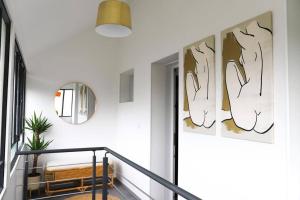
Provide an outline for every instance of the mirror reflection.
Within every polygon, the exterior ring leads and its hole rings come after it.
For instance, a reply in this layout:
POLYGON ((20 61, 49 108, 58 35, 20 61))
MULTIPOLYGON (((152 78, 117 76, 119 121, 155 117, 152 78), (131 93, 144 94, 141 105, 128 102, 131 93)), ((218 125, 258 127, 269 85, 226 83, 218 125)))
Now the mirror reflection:
POLYGON ((73 82, 75 83, 70 83, 65 85, 55 92, 55 109, 56 113, 60 118, 66 122, 73 124, 80 124, 90 119, 95 112, 95 108, 96 98, 92 90, 86 85, 78 82, 73 82))

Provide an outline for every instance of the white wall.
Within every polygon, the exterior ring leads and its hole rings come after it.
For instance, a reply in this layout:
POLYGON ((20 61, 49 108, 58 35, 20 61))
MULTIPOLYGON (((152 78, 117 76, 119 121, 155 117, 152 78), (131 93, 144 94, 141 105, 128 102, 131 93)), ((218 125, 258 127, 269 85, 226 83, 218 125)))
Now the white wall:
MULTIPOLYGON (((91 30, 77 36, 31 58, 27 64, 28 69, 27 102, 27 113, 31 114, 34 110, 43 112, 55 126, 48 132, 48 137, 55 139, 50 148, 62 148, 85 146, 111 146, 123 155, 149 169, 150 165, 151 119, 151 63, 174 53, 180 52, 180 92, 179 113, 182 120, 183 91, 182 48, 186 45, 212 34, 216 34, 217 108, 221 108, 221 50, 220 32, 224 29, 270 10, 273 11, 274 49, 275 120, 275 144, 267 144, 224 138, 220 136, 221 126, 217 122, 217 136, 208 136, 199 134, 184 132, 181 119, 179 126, 179 185, 206 200, 228 199, 233 200, 263 200, 267 199, 278 200, 287 199, 288 193, 287 182, 287 168, 296 171, 300 167, 291 161, 298 155, 297 143, 292 144, 293 148, 287 146, 288 140, 297 139, 296 131, 288 137, 288 116, 295 121, 300 116, 288 113, 288 82, 290 91, 290 109, 296 108, 296 94, 291 94, 298 89, 291 84, 298 79, 296 75, 288 81, 288 75, 291 76, 299 70, 294 66, 287 75, 287 66, 286 45, 287 40, 286 25, 286 1, 278 0, 228 0, 224 1, 214 0, 162 0, 140 1, 132 0, 134 33, 130 37, 120 40, 120 44, 112 40, 101 38, 91 30), (57 117, 54 110, 53 97, 55 90, 64 84, 73 81, 85 82, 94 92, 97 98, 97 110, 92 118, 85 124, 77 126, 67 124, 57 117), (134 67, 135 76, 134 85, 134 102, 118 104, 118 74, 134 67), (294 152, 290 158, 290 168, 286 165, 289 151, 294 152), (118 65, 118 71, 113 67, 118 65)), ((150 193, 150 180, 126 166, 120 166, 119 170, 129 179, 146 191, 150 193)), ((299 195, 295 187, 291 192, 290 200, 299 199, 299 195)), ((288 180, 293 187, 299 179, 293 178, 288 180)), ((59 155, 59 159, 72 157, 68 155, 59 155)), ((216 121, 220 122, 220 116, 218 112, 216 121)), ((84 159, 83 155, 77 159, 84 159)), ((56 155, 49 158, 56 159, 56 155)), ((297 127, 291 127, 291 131, 297 127)))
MULTIPOLYGON (((116 41, 103 38, 96 34, 92 28, 43 52, 41 52, 34 57, 25 57, 25 61, 27 65, 27 92, 26 113, 27 117, 31 115, 33 111, 42 112, 54 125, 49 132, 46 137, 50 139, 55 139, 49 148, 87 147, 96 146, 111 146, 114 140, 117 96, 117 77, 114 71, 115 65, 115 53, 116 41), (81 125, 71 125, 64 122, 56 116, 54 106, 54 95, 56 90, 61 86, 72 81, 77 81, 85 83, 92 89, 95 94, 97 99, 96 112, 89 121, 81 125)), ((23 167, 23 160, 18 161, 17 166, 11 171, 10 166, 11 152, 10 145, 7 145, 6 154, 6 168, 5 190, 0 194, 0 199, 9 200, 22 199, 22 187, 17 186, 22 184, 23 171, 17 170, 23 167)), ((92 153, 79 153, 77 154, 68 154, 52 155, 47 157, 48 160, 71 160, 75 162, 92 161, 92 153)), ((11 52, 10 65, 13 66, 13 62, 15 35, 14 26, 12 26, 11 37, 11 52)), ((10 140, 11 112, 8 112, 7 129, 7 144, 10 144, 10 140)), ((12 108, 12 94, 10 89, 8 103, 8 111, 12 108)), ((97 153, 99 161, 102 157, 102 153, 97 153)), ((14 11, 9 3, 8 7, 9 11, 14 11)), ((10 76, 14 73, 11 67, 10 72, 10 76)), ((41 162, 47 158, 42 156, 41 162)), ((13 22, 15 16, 11 16, 13 22)), ((12 81, 8 84, 12 87, 12 81)))
POLYGON ((287 0, 287 8, 288 16, 287 14, 288 26, 288 62, 289 94, 289 107, 290 111, 289 116, 290 123, 289 134, 289 195, 290 199, 300 199, 300 190, 299 192, 300 184, 300 159, 299 157, 300 147, 299 143, 300 139, 299 129, 300 109, 299 103, 300 95, 300 85, 299 81, 300 73, 300 24, 300 15, 299 11, 300 7, 300 0, 287 0))
MULTIPOLYGON (((83 33, 65 42, 60 45, 39 54, 35 57, 27 60, 27 96, 26 109, 27 117, 31 115, 34 111, 41 112, 48 117, 50 122, 54 124, 46 137, 50 139, 55 139, 49 148, 85 147, 98 146, 111 146, 112 144, 115 131, 114 124, 114 120, 116 116, 116 105, 117 99, 116 86, 116 77, 113 69, 115 65, 114 53, 115 41, 101 38, 91 30, 83 33), (71 125, 64 122, 56 116, 54 106, 54 95, 56 90, 61 86, 72 81, 79 81, 87 84, 94 92, 97 99, 96 112, 89 121, 81 125, 71 125)), ((2 198, 6 200, 22 199, 22 187, 16 187, 22 184, 23 171, 17 170, 23 167, 22 158, 12 172, 10 169, 10 162, 6 162, 6 174, 4 195, 2 198)), ((64 154, 47 156, 49 160, 68 160, 76 162, 87 161, 92 161, 92 153, 79 153, 77 154, 64 154)), ((11 111, 8 114, 7 145, 10 144, 11 111)), ((11 56, 14 55, 14 40, 15 32, 12 28, 11 45, 11 56)), ((10 89, 8 103, 8 110, 12 109, 11 90, 10 89)), ((6 160, 10 160, 10 149, 8 145, 6 151, 6 160)), ((102 159, 102 154, 98 153, 98 160, 102 159)), ((13 56, 10 62, 10 66, 13 66, 13 56)), ((10 68, 10 75, 14 74, 12 68, 10 68)), ((8 84, 12 87, 12 81, 8 84)))
POLYGON ((24 166, 24 157, 20 157, 20 161, 19 159, 14 169, 10 175, 9 174, 9 178, 7 182, 7 187, 3 197, 1 198, 4 200, 21 200, 23 196, 23 188, 24 166))
MULTIPOLYGON (((48 148, 61 148, 103 146, 111 146, 114 140, 117 96, 117 77, 114 71, 115 63, 114 47, 116 42, 112 40, 104 39, 95 33, 94 30, 88 30, 64 42, 59 45, 40 53, 31 59, 27 65, 28 71, 27 81, 26 112, 28 118, 34 111, 43 113, 53 125, 49 132, 44 135, 49 139, 55 139, 48 148), (66 123, 56 115, 54 107, 54 95, 56 90, 67 83, 73 82, 78 81, 86 84, 92 89, 96 97, 96 111, 90 120, 80 125, 74 125, 66 123)), ((65 160, 66 162, 73 161, 92 161, 92 153, 77 153, 75 154, 65 154, 49 155, 48 160, 65 160)))
MULTIPOLYGON (((182 48, 188 44, 213 34, 216 34, 217 109, 221 110, 221 47, 220 34, 222 30, 248 19, 268 11, 273 11, 274 48, 275 126, 275 144, 268 144, 224 138, 220 136, 221 128, 219 123, 217 123, 217 136, 208 136, 194 133, 184 132, 181 120, 179 126, 179 185, 206 200, 228 199, 233 200, 263 200, 267 199, 280 200, 287 199, 287 131, 288 125, 287 120, 288 114, 286 110, 288 101, 287 95, 286 34, 286 8, 285 1, 279 0, 228 0, 224 1, 214 0, 154 0, 150 1, 143 0, 132 2, 133 18, 133 35, 121 41, 120 48, 119 73, 134 67, 135 73, 135 99, 133 103, 119 104, 118 109, 118 122, 117 151, 150 169, 151 101, 151 63, 176 52, 180 52, 180 108, 180 119, 183 118, 183 89, 182 48)), ((124 167, 123 172, 135 183, 149 192, 149 180, 140 175, 124 167)), ((216 121, 220 123, 220 116, 218 111, 216 121)))

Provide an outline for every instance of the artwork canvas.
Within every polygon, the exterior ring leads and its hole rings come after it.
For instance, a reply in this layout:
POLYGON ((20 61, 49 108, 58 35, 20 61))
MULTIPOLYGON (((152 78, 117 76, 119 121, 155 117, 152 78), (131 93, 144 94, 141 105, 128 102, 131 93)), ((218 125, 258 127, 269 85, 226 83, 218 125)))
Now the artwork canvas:
POLYGON ((222 100, 222 135, 226 137, 256 141, 269 143, 273 143, 274 128, 273 103, 274 105, 273 88, 273 52, 272 19, 272 13, 268 12, 226 30, 221 33, 222 41, 222 87, 223 91, 222 100))
POLYGON ((196 132, 204 134, 215 135, 216 125, 216 105, 215 68, 215 40, 214 36, 210 36, 200 41, 194 43, 184 48, 184 116, 184 130, 189 131, 196 132))

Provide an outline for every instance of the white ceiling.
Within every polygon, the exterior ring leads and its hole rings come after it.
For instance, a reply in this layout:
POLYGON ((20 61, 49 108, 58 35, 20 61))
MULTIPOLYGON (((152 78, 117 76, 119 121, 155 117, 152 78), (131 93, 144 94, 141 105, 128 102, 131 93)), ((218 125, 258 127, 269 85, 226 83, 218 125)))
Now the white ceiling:
POLYGON ((5 0, 12 19, 14 21, 17 35, 22 47, 24 56, 28 58, 33 56, 40 52, 82 32, 89 29, 93 30, 95 25, 98 4, 100 0, 5 0))

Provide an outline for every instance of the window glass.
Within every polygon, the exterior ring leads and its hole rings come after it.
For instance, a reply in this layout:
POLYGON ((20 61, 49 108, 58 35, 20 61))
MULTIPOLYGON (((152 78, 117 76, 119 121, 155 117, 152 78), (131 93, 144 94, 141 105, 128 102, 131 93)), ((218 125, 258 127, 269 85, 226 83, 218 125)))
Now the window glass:
POLYGON ((72 116, 72 106, 73 94, 73 90, 65 90, 64 93, 63 109, 63 116, 70 117, 72 116))
POLYGON ((10 50, 9 52, 10 40, 10 31, 11 23, 7 12, 4 5, 3 1, 0 1, 0 17, 1 15, 0 22, 0 193, 2 189, 4 181, 4 168, 6 160, 5 161, 6 139, 6 130, 7 104, 8 79, 9 65, 9 56, 10 50))
POLYGON ((13 76, 13 97, 12 116, 12 120, 11 143, 11 167, 13 167, 15 163, 17 157, 15 154, 16 151, 21 150, 22 147, 24 143, 25 116, 25 100, 26 78, 26 70, 24 61, 17 41, 15 41, 14 65, 13 76))
MULTIPOLYGON (((5 42, 6 30, 6 26, 2 18, 1 23, 1 39, 0 56, 0 105, 2 105, 3 99, 3 92, 4 74, 4 65, 5 47, 5 42)), ((3 113, 2 112, 2 106, 0 106, 0 113, 3 113)), ((2 115, 0 114, 0 122, 2 119, 2 115)), ((0 124, 0 131, 1 129, 1 122, 0 124)))

